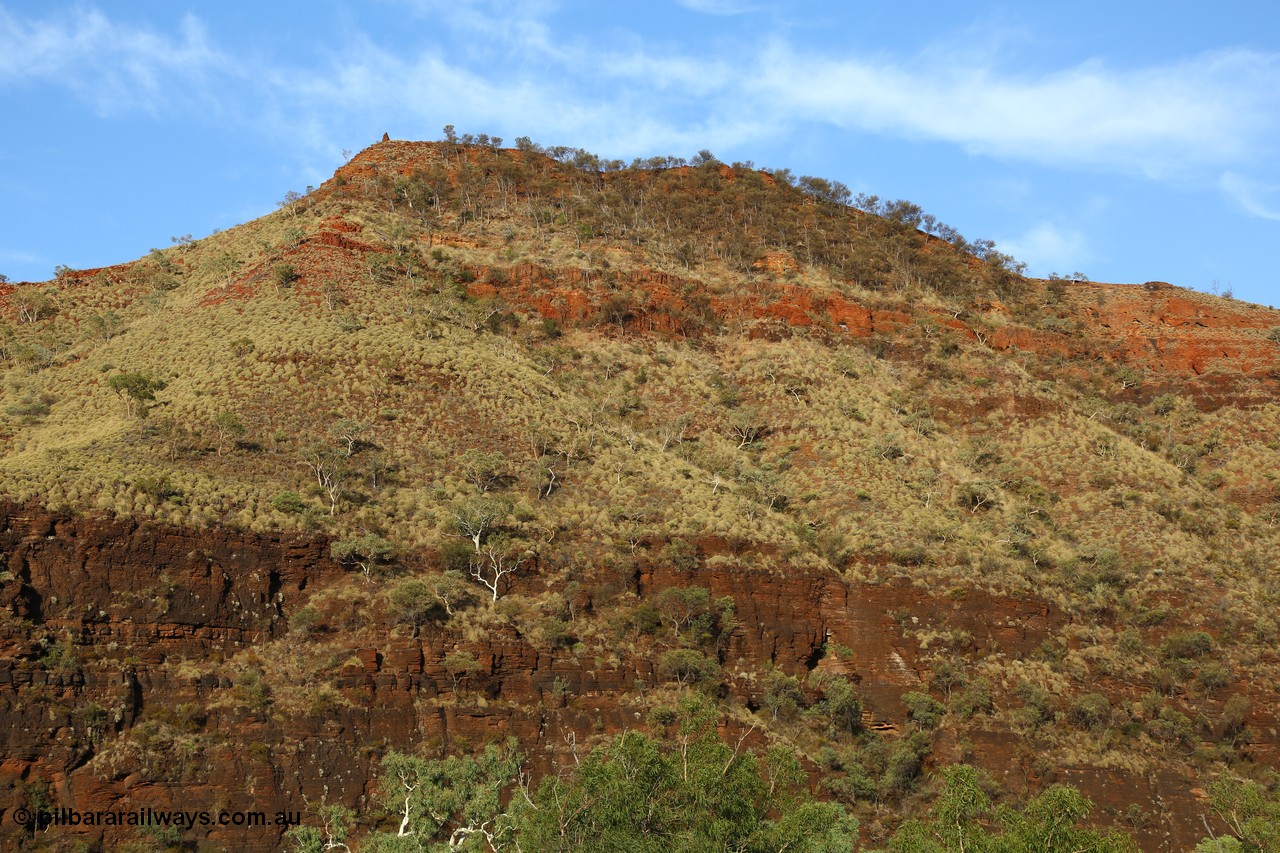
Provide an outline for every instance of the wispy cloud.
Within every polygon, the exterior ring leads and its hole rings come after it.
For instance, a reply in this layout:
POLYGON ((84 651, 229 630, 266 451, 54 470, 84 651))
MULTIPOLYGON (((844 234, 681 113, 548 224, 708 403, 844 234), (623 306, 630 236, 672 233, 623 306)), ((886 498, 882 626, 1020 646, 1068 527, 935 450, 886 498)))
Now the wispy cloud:
POLYGON ((680 5, 692 11, 719 16, 730 16, 748 13, 759 9, 759 4, 748 2, 744 0, 676 0, 680 5))
POLYGON ((1280 185, 1269 185, 1250 180, 1232 172, 1226 172, 1219 178, 1219 187, 1226 195, 1248 213, 1261 218, 1280 221, 1280 185))
MULTIPOLYGON (((433 112, 452 99, 443 90, 459 82, 476 88, 468 113, 501 120, 516 115, 550 119, 549 129, 599 140, 599 129, 641 124, 653 130, 640 134, 603 133, 609 138, 632 137, 664 147, 682 141, 689 130, 718 132, 717 144, 737 146, 784 129, 794 132, 806 123, 831 125, 849 130, 956 144, 975 154, 1068 169, 1086 168, 1162 179, 1180 179, 1250 167, 1272 156, 1280 125, 1274 101, 1280 86, 1280 56, 1246 50, 1221 51, 1139 69, 1116 69, 1096 60, 1036 75, 1001 68, 998 52, 969 44, 961 52, 934 45, 912 57, 834 56, 810 53, 780 38, 741 53, 754 59, 654 48, 637 38, 619 47, 552 39, 537 12, 508 17, 488 4, 465 5, 444 18, 453 26, 485 31, 513 57, 501 71, 461 66, 429 48, 417 56, 397 56, 369 43, 346 59, 341 74, 366 73, 370 89, 401 92, 412 103, 433 112), (428 69, 443 85, 406 91, 400 82, 428 69), (522 107, 511 113, 511 91, 522 107), (513 85, 509 78, 512 65, 520 71, 513 85)), ((743 4, 697 0, 725 11, 743 4)))
POLYGON ((32 80, 48 81, 65 86, 92 104, 101 115, 135 109, 152 110, 176 103, 176 96, 184 90, 200 98, 210 95, 210 74, 227 72, 233 66, 210 45, 200 21, 190 14, 183 18, 176 36, 113 22, 97 10, 82 10, 42 20, 21 19, 0 8, 0 88, 32 80))
POLYGON ((1271 145, 1277 129, 1274 93, 1280 89, 1280 56, 1241 50, 1207 54, 1173 64, 1128 71, 1115 70, 1095 61, 1037 76, 1007 72, 993 65, 974 65, 930 55, 925 63, 803 55, 785 43, 775 43, 745 82, 746 90, 777 114, 836 124, 844 128, 956 143, 975 153, 1062 167, 1087 167, 1141 174, 1155 178, 1177 177, 1191 170, 1254 160, 1271 145))
POLYGON ((0 247, 0 261, 12 263, 33 264, 40 262, 44 260, 41 256, 24 250, 10 249, 0 247))
POLYGON ((1032 274, 1046 275, 1053 271, 1068 274, 1077 271, 1088 263, 1090 256, 1086 237, 1083 233, 1075 229, 1043 221, 1017 237, 998 242, 1000 249, 1026 263, 1032 274))
MULTIPOLYGON (((92 10, 42 19, 22 18, 0 9, 0 88, 37 79, 68 87, 102 111, 187 109, 194 99, 241 123, 327 151, 358 127, 367 135, 410 123, 431 134, 441 116, 462 126, 515 126, 548 140, 576 142, 619 156, 713 146, 735 148, 781 133, 796 134, 813 125, 956 145, 977 155, 1068 169, 1087 169, 1165 179, 1215 180, 1223 172, 1244 177, 1224 179, 1223 188, 1256 216, 1275 211, 1269 200, 1242 190, 1262 163, 1275 158, 1280 122, 1274 99, 1280 88, 1280 55, 1244 50, 1219 51, 1146 68, 1118 69, 1097 60, 1040 73, 1009 69, 979 42, 959 52, 935 44, 910 57, 823 55, 777 37, 721 55, 647 44, 638 36, 623 36, 606 45, 558 36, 549 23, 553 4, 524 5, 505 0, 472 3, 402 0, 402 4, 430 18, 433 27, 414 50, 395 50, 357 33, 322 67, 307 67, 235 53, 212 43, 197 18, 187 16, 174 33, 124 25, 92 10)), ((737 0, 685 0, 686 6, 714 14, 745 10, 751 5, 737 0)))

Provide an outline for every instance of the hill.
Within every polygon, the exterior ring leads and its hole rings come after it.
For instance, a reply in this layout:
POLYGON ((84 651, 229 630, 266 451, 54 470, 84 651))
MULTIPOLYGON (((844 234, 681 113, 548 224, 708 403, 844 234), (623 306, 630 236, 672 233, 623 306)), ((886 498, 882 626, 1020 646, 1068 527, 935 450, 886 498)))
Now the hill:
MULTIPOLYGON (((946 801, 951 765, 973 765, 984 796, 1016 808, 1067 783, 1093 801, 1085 825, 1117 829, 1147 850, 1190 850, 1241 790, 1275 798, 1280 467, 1280 312, 1172 287, 1032 279, 985 241, 969 241, 910 203, 851 197, 840 184, 715 160, 606 163, 583 151, 454 138, 432 144, 385 141, 362 152, 319 188, 286 197, 277 213, 198 241, 184 238, 133 263, 4 287, 1 494, 6 495, 0 666, 5 807, 297 809, 315 826, 331 805, 353 808, 355 838, 401 824, 384 772, 388 755, 471 756, 515 736, 533 807, 541 778, 572 781, 594 746, 621 762, 633 734, 736 748, 723 764, 777 753, 797 760, 787 791, 846 808, 872 849, 946 801)), ((68 827, 32 834, 6 820, 4 831, 30 849, 177 842, 125 827, 68 827)), ((183 836, 248 850, 278 849, 286 827, 203 827, 183 836)), ((788 815, 775 776, 764 810, 788 815)))

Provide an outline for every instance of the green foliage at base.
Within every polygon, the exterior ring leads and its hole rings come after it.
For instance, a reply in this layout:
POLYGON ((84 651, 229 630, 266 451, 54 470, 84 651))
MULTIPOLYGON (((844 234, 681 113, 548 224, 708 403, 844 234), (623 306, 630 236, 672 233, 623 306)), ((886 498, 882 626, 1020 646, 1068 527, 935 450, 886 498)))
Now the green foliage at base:
MULTIPOLYGON (((594 749, 567 772, 546 777, 533 791, 516 784, 504 809, 499 794, 515 782, 520 766, 513 742, 489 745, 480 756, 429 760, 393 751, 383 759, 380 787, 385 827, 350 849, 369 852, 506 850, 629 853, 718 850, 764 853, 782 850, 812 853, 846 853, 857 839, 857 823, 840 804, 813 800, 801 764, 790 750, 776 747, 761 755, 723 741, 716 732, 720 714, 704 700, 692 694, 656 718, 670 721, 666 731, 654 736, 628 731, 594 749)), ((296 828, 288 835, 296 853, 317 853, 334 841, 345 845, 354 816, 328 808, 316 813, 322 825, 296 828)))
POLYGON ((1113 853, 1137 853, 1138 848, 1133 840, 1116 832, 1105 832, 1080 826, 1092 809, 1091 802, 1071 786, 1055 785, 1031 801, 1020 811, 1005 807, 993 807, 988 796, 979 785, 978 772, 965 764, 943 769, 944 787, 932 808, 928 819, 907 821, 894 835, 889 846, 890 853, 952 853, 961 850, 971 853, 1113 853))
POLYGON ((1195 849, 1195 853, 1258 853, 1280 850, 1280 789, 1269 790, 1257 782, 1224 776, 1213 783, 1210 789, 1210 800, 1215 813, 1228 828, 1228 834, 1204 839, 1195 849))
POLYGON ((687 699, 677 709, 671 731, 657 737, 628 731, 588 754, 568 777, 548 777, 514 813, 522 849, 546 851, 637 851, 702 850, 774 851, 779 850, 848 851, 856 837, 856 823, 839 804, 815 802, 803 786, 804 773, 792 752, 780 747, 760 756, 728 744, 715 733, 716 715, 696 699, 687 699))

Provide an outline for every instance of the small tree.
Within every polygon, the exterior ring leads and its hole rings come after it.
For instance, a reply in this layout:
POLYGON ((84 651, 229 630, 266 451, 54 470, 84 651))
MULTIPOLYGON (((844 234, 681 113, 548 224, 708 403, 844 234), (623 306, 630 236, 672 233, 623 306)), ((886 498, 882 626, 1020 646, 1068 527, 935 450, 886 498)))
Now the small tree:
POLYGON ((233 413, 224 411, 216 415, 212 422, 213 427, 217 436, 217 454, 220 458, 224 453, 224 449, 227 442, 240 439, 245 433, 247 429, 233 413))
POLYGON ((147 404, 156 400, 155 392, 166 388, 165 382, 137 373, 121 373, 109 377, 108 386, 125 404, 127 417, 133 417, 135 412, 141 417, 145 417, 147 410, 147 404))
POLYGON ((375 490, 379 489, 386 483, 388 476, 394 473, 399 467, 392 456, 382 450, 374 450, 373 452, 364 454, 364 467, 368 474, 370 487, 375 490))
POLYGON ((773 720, 791 720, 797 715, 805 700, 797 679, 777 669, 771 669, 766 673, 763 683, 762 706, 769 711, 773 720))
POLYGON ((493 602, 497 601, 508 577, 516 573, 530 556, 531 552, 521 552, 504 538, 493 540, 485 544, 481 552, 471 557, 470 576, 491 592, 493 602))
POLYGON ((346 840, 355 823, 356 814, 353 810, 339 804, 322 805, 314 811, 321 822, 321 827, 307 826, 300 826, 290 829, 284 836, 291 845, 294 853, 324 853, 328 851, 341 850, 350 853, 351 849, 346 840))
POLYGON ((500 804, 500 792, 515 779, 520 767, 520 759, 513 738, 504 746, 492 743, 477 757, 450 757, 439 760, 428 760, 393 751, 383 759, 380 787, 384 805, 391 814, 400 816, 396 833, 377 833, 371 839, 374 849, 437 849, 431 842, 437 839, 444 841, 449 850, 478 849, 467 842, 473 836, 479 836, 490 849, 506 849, 501 840, 511 829, 500 804), (397 846, 397 839, 406 839, 411 847, 397 846))
POLYGON ((908 718, 924 729, 931 730, 937 727, 946 713, 946 708, 928 694, 916 691, 903 694, 902 700, 908 711, 908 718))
POLYGON ((1258 853, 1280 849, 1280 795, 1268 792, 1266 788, 1256 782, 1224 775, 1210 785, 1210 803, 1215 813, 1230 829, 1232 835, 1219 839, 1204 839, 1196 849, 1197 853, 1217 853, 1221 851, 1239 851, 1243 853, 1258 853), (1227 846, 1226 841, 1236 842, 1233 846, 1227 846))
POLYGON ((692 422, 692 415, 685 413, 673 420, 662 423, 657 430, 657 435, 660 441, 660 449, 665 451, 686 441, 686 435, 692 422))
POLYGON ((1090 851, 1094 853, 1137 853, 1138 848, 1132 839, 1114 830, 1107 831, 1081 826, 1091 813, 1092 803, 1075 789, 1065 785, 1054 785, 1033 799, 1021 811, 1008 807, 992 807, 989 797, 982 789, 977 771, 968 765, 952 765, 941 770, 944 786, 932 806, 929 820, 914 819, 906 821, 890 839, 889 850, 895 853, 948 853, 955 851, 1015 850, 1020 851, 1090 851), (994 824, 1004 831, 997 835, 990 831, 994 824))
POLYGON ((103 314, 95 313, 89 316, 85 323, 86 327, 91 335, 105 341, 109 340, 119 334, 124 324, 123 320, 115 311, 107 311, 103 314))
POLYGON ((176 418, 172 416, 166 416, 153 423, 152 433, 161 444, 171 462, 176 461, 179 454, 189 450, 199 436, 199 432, 188 428, 176 418))
POLYGON ((327 281, 321 285, 321 295, 324 297, 327 308, 332 311, 338 307, 346 304, 346 295, 344 290, 339 283, 332 281, 327 281))
POLYGON ((429 581, 431 590, 444 608, 447 616, 453 616, 456 609, 475 603, 474 587, 466 579, 461 571, 450 569, 434 577, 429 581))
POLYGON ((345 455, 348 459, 355 454, 357 448, 361 442, 361 436, 368 431, 370 425, 351 418, 342 418, 334 423, 329 430, 330 434, 345 446, 345 455))
POLYGON ((658 594, 654 600, 654 606, 663 621, 671 626, 673 637, 678 637, 682 629, 693 626, 694 621, 710 613, 710 590, 700 587, 669 587, 658 594))
POLYGON ((288 287, 300 278, 300 276, 295 266, 291 263, 285 262, 277 263, 273 268, 273 278, 277 291, 281 288, 288 287))
POLYGON ((483 671, 483 666, 472 652, 461 650, 456 650, 442 658, 441 663, 450 676, 454 694, 456 699, 462 679, 470 675, 483 671))
POLYGON ((671 650, 663 654, 658 663, 658 675, 665 680, 674 681, 681 686, 697 686, 708 688, 717 684, 721 676, 721 668, 716 661, 696 650, 687 648, 671 650))
POLYGON ((241 266, 241 260, 228 251, 224 251, 213 260, 212 265, 215 272, 224 277, 224 287, 229 287, 232 282, 235 273, 241 266))
POLYGON ((31 324, 53 313, 55 309, 55 303, 50 291, 39 290, 32 287, 17 289, 10 297, 10 301, 17 309, 21 322, 31 324))
POLYGON ((832 732, 852 735, 857 733, 861 727, 862 713, 862 702, 851 682, 844 676, 818 677, 823 693, 823 698, 817 707, 828 719, 832 732))
POLYGON ((744 746, 745 737, 727 744, 717 733, 718 713, 707 714, 707 703, 687 696, 677 709, 664 708, 658 736, 629 731, 608 740, 561 773, 547 775, 536 790, 512 799, 511 812, 518 822, 520 846, 525 850, 594 850, 785 851, 815 853, 846 853, 857 846, 857 822, 838 804, 813 802, 803 768, 792 752, 778 747, 759 757, 744 746))
POLYGON ((738 441, 738 448, 744 448, 756 442, 764 436, 767 431, 767 427, 764 423, 760 410, 755 407, 743 407, 734 410, 730 416, 728 426, 731 437, 738 441))
POLYGON ((296 191, 290 190, 284 196, 281 201, 276 203, 281 210, 289 213, 291 217, 296 217, 299 207, 298 203, 304 198, 303 194, 296 191))
POLYGON ((330 504, 330 516, 336 515, 336 508, 345 484, 352 476, 352 471, 341 451, 332 448, 320 446, 312 446, 301 450, 301 461, 313 472, 318 484, 328 497, 330 504))
POLYGON ((373 533, 367 533, 359 537, 344 539, 331 544, 330 552, 333 559, 345 564, 359 567, 367 579, 371 579, 372 569, 376 566, 388 562, 394 554, 395 548, 393 543, 381 536, 373 533))
POLYGON ((772 510, 784 508, 787 502, 786 490, 781 475, 771 466, 765 466, 759 469, 744 469, 739 472, 737 478, 741 488, 740 494, 772 510))
POLYGON ((453 511, 455 527, 460 535, 472 541, 476 556, 480 554, 483 542, 503 523, 510 513, 510 506, 507 502, 488 497, 479 497, 466 500, 455 507, 453 511))
POLYGON ((291 250, 296 249, 303 243, 306 238, 306 232, 301 228, 297 226, 291 226, 285 230, 283 237, 282 245, 291 250))
POLYGON ((475 449, 471 449, 463 453, 458 460, 466 479, 483 493, 487 492, 501 484, 506 477, 507 460, 504 454, 499 451, 488 452, 475 449))
POLYGON ((394 586, 387 595, 390 614, 397 622, 411 625, 414 638, 418 636, 420 627, 440 605, 441 601, 427 582, 420 578, 406 578, 394 586))

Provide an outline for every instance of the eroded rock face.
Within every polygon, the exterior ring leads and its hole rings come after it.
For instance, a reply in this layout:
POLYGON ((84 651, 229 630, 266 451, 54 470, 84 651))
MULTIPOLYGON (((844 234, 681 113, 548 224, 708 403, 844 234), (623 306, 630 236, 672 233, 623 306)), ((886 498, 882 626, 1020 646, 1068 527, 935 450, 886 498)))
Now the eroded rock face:
MULTIPOLYGON (((1269 402, 1280 392, 1280 373, 1275 369, 1280 346, 1266 334, 1280 325, 1280 311, 1246 303, 1233 303, 1165 285, 1154 287, 1075 282, 1057 305, 1058 319, 1075 325, 1073 331, 1057 331, 1023 325, 1013 319, 1004 305, 975 305, 964 319, 940 310, 905 311, 862 304, 836 294, 818 294, 811 288, 789 283, 787 265, 772 254, 763 259, 759 270, 766 276, 752 293, 715 294, 697 280, 687 280, 659 271, 631 272, 623 290, 640 296, 626 315, 612 321, 638 332, 660 332, 686 336, 700 335, 697 316, 707 310, 722 324, 753 324, 748 336, 770 336, 769 322, 781 329, 823 326, 834 334, 862 338, 894 335, 912 327, 920 314, 941 329, 1001 352, 1021 351, 1082 366, 1109 364, 1144 372, 1141 383, 1149 390, 1165 387, 1187 393, 1205 410, 1225 405, 1247 406, 1269 402)), ((475 269, 476 282, 468 287, 474 296, 493 296, 562 323, 577 324, 601 322, 601 307, 588 300, 588 275, 579 269, 553 270, 523 263, 498 276, 486 266, 475 269)))
MULTIPOLYGON (((256 773, 270 777, 277 771, 249 746, 272 736, 263 720, 226 718, 200 709, 205 698, 232 685, 207 678, 176 681, 168 676, 167 662, 228 657, 245 648, 271 641, 287 627, 282 601, 304 593, 309 583, 341 570, 327 559, 324 542, 177 529, 97 517, 74 518, 29 505, 0 504, 0 548, 7 572, 0 603, 8 615, 0 631, 0 744, 0 784, 5 786, 5 816, 46 785, 51 802, 83 809, 132 809, 146 805, 193 808, 192 803, 230 802, 256 773), (226 740, 185 756, 173 753, 173 743, 158 743, 133 754, 117 749, 113 761, 88 764, 108 744, 132 731, 135 725, 190 702, 184 727, 226 732, 226 740)), ((254 840, 260 849, 271 849, 279 835, 217 835, 228 843, 254 840)), ((103 830, 54 830, 75 837, 99 837, 103 830)), ((7 818, 3 831, 11 837, 17 830, 7 818)))
MULTIPOLYGON (((387 749, 429 745, 463 748, 515 735, 535 776, 554 771, 589 737, 643 724, 644 686, 658 683, 652 658, 622 652, 614 662, 578 656, 568 649, 538 649, 511 630, 477 638, 430 625, 416 638, 386 633, 384 642, 337 650, 347 662, 326 676, 331 692, 290 710, 245 698, 251 686, 209 671, 208 662, 285 639, 289 618, 321 587, 342 575, 322 541, 224 530, 196 531, 94 517, 72 517, 31 506, 0 504, 0 543, 8 573, 0 604, 9 615, 0 628, 0 834, 16 840, 13 811, 38 799, 79 809, 213 809, 297 812, 326 801, 372 810, 377 761, 387 749), (456 683, 442 660, 459 649, 474 654, 482 670, 456 683), (54 654, 43 639, 72 641, 75 659, 54 654)), ((1068 620, 1043 601, 970 592, 938 597, 910 584, 852 585, 829 573, 748 571, 725 566, 683 570, 656 563, 639 569, 632 590, 646 594, 671 586, 704 586, 717 597, 732 596, 738 622, 723 656, 726 673, 771 664, 798 676, 820 666, 855 680, 867 703, 867 722, 891 738, 906 720, 901 695, 928 683, 928 671, 908 625, 967 632, 975 652, 1025 657, 1068 620)), ((1147 849, 1175 849, 1195 834, 1185 779, 1132 779, 1121 771, 1093 772, 1085 768, 1069 777, 1099 803, 1126 805, 1136 796, 1163 828, 1147 849)), ((282 827, 200 827, 187 835, 230 850, 279 850, 282 827)), ((993 732, 971 760, 1026 780, 1029 758, 1009 733, 993 732)), ((58 838, 113 844, 132 837, 130 829, 60 827, 58 838)), ((730 677, 729 688, 742 703, 759 705, 755 682, 730 677)))

